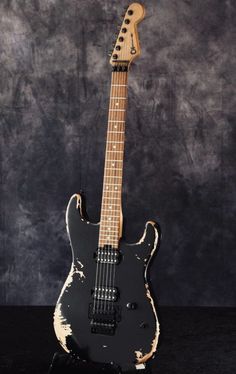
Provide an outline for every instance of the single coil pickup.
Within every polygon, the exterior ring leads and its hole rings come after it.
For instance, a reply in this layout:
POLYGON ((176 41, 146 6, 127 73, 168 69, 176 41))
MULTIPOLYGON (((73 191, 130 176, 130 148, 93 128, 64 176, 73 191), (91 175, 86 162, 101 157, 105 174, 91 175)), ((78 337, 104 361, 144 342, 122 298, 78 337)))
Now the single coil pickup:
POLYGON ((103 323, 97 322, 93 320, 90 323, 91 328, 91 332, 94 334, 112 335, 114 335, 116 326, 115 323, 103 323))
POLYGON ((118 297, 118 289, 114 287, 95 287, 95 289, 91 291, 94 299, 108 301, 112 302, 117 301, 118 297))
POLYGON ((115 249, 108 245, 106 245, 103 247, 98 249, 95 254, 95 258, 97 263, 106 264, 110 264, 112 265, 119 264, 121 257, 120 251, 117 249, 115 249))

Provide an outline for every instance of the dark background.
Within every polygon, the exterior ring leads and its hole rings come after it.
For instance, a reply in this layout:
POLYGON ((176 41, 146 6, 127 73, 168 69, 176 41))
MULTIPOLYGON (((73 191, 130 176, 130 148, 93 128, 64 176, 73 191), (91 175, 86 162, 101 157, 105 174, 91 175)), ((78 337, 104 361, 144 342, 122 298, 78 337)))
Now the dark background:
MULTIPOLYGON (((236 306, 235 287, 235 228, 233 224, 236 209, 235 180, 235 99, 234 92, 235 70, 235 32, 236 4, 235 0, 146 0, 146 17, 139 27, 142 55, 131 68, 129 82, 129 103, 127 124, 123 203, 123 212, 126 219, 126 237, 129 242, 136 241, 141 237, 146 219, 155 219, 161 224, 163 237, 161 247, 152 269, 152 280, 160 305, 236 306)), ((1 139, 0 202, 0 304, 54 304, 70 267, 71 258, 64 220, 65 209, 70 196, 82 188, 87 198, 87 209, 92 221, 99 221, 110 74, 108 52, 111 46, 125 1, 45 0, 2 0, 0 4, 0 132, 1 139)))

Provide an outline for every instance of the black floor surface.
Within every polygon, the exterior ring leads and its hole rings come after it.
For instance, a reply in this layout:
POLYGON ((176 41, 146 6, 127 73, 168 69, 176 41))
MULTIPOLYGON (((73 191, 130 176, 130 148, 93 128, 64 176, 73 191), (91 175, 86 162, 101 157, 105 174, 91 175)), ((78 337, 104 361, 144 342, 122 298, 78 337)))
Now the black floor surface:
MULTIPOLYGON (((161 307, 158 314, 161 325, 161 339, 156 357, 152 362, 152 370, 153 374, 232 374, 236 374, 236 309, 228 308, 203 308, 161 307)), ((54 352, 60 349, 54 334, 52 323, 53 307, 0 307, 0 329, 1 333, 0 348, 0 374, 10 373, 46 374, 54 352)))

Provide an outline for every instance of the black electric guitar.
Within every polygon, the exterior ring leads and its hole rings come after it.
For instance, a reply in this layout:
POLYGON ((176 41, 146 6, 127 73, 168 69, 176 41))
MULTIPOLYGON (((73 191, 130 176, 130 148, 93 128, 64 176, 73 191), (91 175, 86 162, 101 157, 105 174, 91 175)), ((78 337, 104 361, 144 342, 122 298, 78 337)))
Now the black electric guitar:
POLYGON ((135 244, 127 244, 122 239, 122 215, 121 202, 126 110, 127 106, 127 81, 130 64, 140 53, 140 49, 137 31, 137 25, 144 17, 144 7, 138 3, 133 3, 127 9, 111 58, 112 71, 104 175, 100 222, 95 224, 88 221, 84 212, 82 199, 80 195, 76 194, 72 196, 67 207, 66 218, 67 229, 72 249, 72 266, 56 305, 54 316, 54 326, 56 335, 61 345, 67 352, 77 356, 83 360, 106 363, 115 362, 124 370, 134 368, 142 368, 147 360, 153 356, 157 346, 159 334, 159 325, 154 303, 148 282, 148 270, 160 237, 159 226, 151 220, 147 222, 141 239, 135 244))

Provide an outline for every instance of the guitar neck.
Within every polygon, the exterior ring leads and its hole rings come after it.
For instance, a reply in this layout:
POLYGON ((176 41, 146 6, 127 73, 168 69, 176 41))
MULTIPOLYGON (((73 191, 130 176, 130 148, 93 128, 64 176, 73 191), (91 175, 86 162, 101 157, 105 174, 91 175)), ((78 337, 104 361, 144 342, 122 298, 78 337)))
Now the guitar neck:
POLYGON ((111 82, 110 97, 107 132, 106 147, 103 185, 103 187, 100 224, 99 247, 103 247, 105 245, 109 245, 116 249, 118 245, 122 232, 122 186, 123 170, 124 152, 125 130, 125 125, 127 102, 127 87, 128 73, 126 66, 116 67, 112 73, 111 82))

